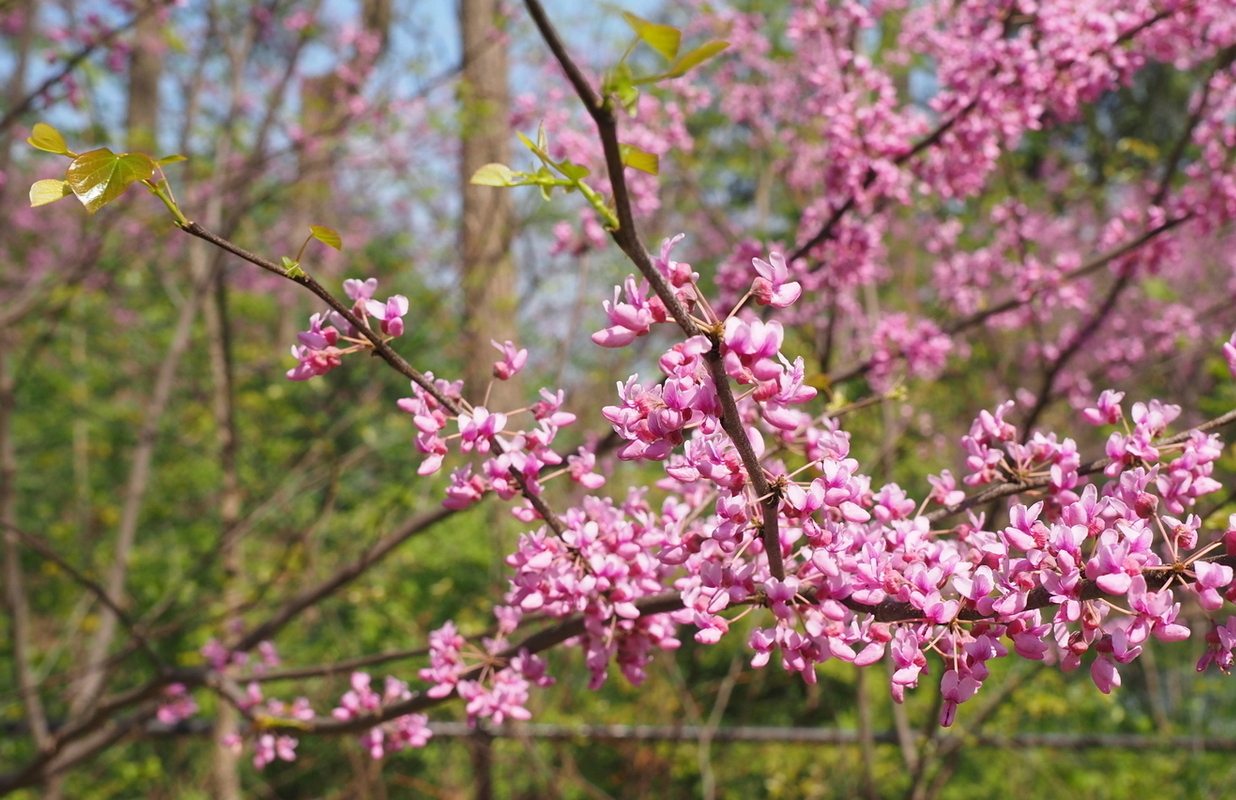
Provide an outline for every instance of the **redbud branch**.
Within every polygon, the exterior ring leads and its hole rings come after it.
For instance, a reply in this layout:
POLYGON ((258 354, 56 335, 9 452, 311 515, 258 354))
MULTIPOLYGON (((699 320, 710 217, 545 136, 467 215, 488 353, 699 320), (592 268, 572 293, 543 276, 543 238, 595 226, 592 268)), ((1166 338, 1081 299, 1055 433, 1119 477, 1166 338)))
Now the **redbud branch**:
MULTIPOLYGON (((234 703, 240 700, 214 671, 172 671, 139 687, 104 700, 88 718, 71 724, 57 732, 51 745, 22 770, 0 776, 0 791, 7 791, 36 783, 42 775, 41 770, 64 746, 101 726, 116 711, 155 697, 171 682, 207 686, 234 703)), ((333 735, 358 733, 393 719, 440 705, 455 697, 454 693, 435 698, 419 691, 409 699, 388 705, 372 713, 346 720, 321 716, 309 721, 262 720, 262 730, 273 733, 333 735)), ((540 653, 585 632, 584 615, 576 615, 535 633, 496 655, 488 666, 503 663, 523 651, 533 654, 540 653)), ((879 622, 890 623, 922 620, 922 611, 907 603, 888 601, 871 605, 846 599, 838 601, 853 611, 870 614, 879 622)), ((642 615, 669 613, 685 608, 678 592, 668 592, 634 601, 642 615)), ((1029 593, 1022 613, 1055 605, 1049 590, 1039 586, 1029 593)), ((1177 577, 1186 578, 1171 570, 1142 572, 1149 591, 1157 591, 1177 577)), ((1097 600, 1107 596, 1094 580, 1084 580, 1079 584, 1078 597, 1082 600, 1097 600)), ((957 617, 959 621, 978 622, 998 617, 985 617, 972 608, 963 608, 957 617)), ((476 680, 488 665, 479 665, 459 676, 461 680, 476 680)), ((1208 561, 1236 568, 1236 555, 1225 555, 1208 561)), ((801 594, 813 603, 812 591, 806 589, 801 594)), ((757 597, 748 603, 759 602, 757 597)))
MULTIPOLYGON (((925 150, 939 143, 945 134, 979 105, 977 96, 938 126, 929 134, 908 150, 892 160, 894 166, 901 166, 925 150)), ((804 257, 814 248, 828 240, 842 217, 856 205, 858 196, 857 191, 849 196, 841 206, 837 207, 821 227, 820 231, 786 257, 788 263, 804 257)), ((1176 8, 1159 12, 1118 37, 1113 46, 1133 38, 1138 34, 1182 9, 1176 8)), ((860 191, 868 189, 879 175, 870 166, 864 176, 860 191)), ((824 263, 818 263, 814 269, 822 268, 824 263)), ((1067 66, 1071 61, 1060 66, 1067 66)))
POLYGON ((4 528, 16 536, 24 545, 61 569, 75 582, 97 597, 100 602, 114 614, 122 626, 126 629, 136 645, 158 671, 166 668, 165 663, 151 647, 147 638, 131 618, 108 594, 102 586, 79 571, 38 538, 25 532, 12 524, 4 524, 4 528))
POLYGON ((10 107, 0 120, 0 130, 7 130, 12 124, 29 110, 34 101, 60 82, 98 49, 108 44, 118 36, 134 27, 145 17, 158 11, 163 7, 172 5, 175 0, 163 0, 143 5, 130 19, 98 36, 65 60, 61 68, 49 76, 39 85, 10 107))
MULTIPOLYGON (((608 98, 599 98, 569 54, 538 0, 524 0, 539 31, 598 129, 613 193, 613 199, 619 224, 610 235, 648 282, 686 337, 707 334, 714 345, 705 356, 722 411, 721 421, 723 429, 737 450, 756 496, 764 497, 770 494, 770 488, 741 420, 721 355, 719 334, 701 329, 690 316, 667 281, 654 265, 640 237, 633 217, 617 133, 617 120, 608 98)), ((762 537, 771 575, 779 580, 784 579, 778 520, 778 498, 769 496, 762 502, 763 512, 762 537)))
MULTIPOLYGON (((247 682, 261 683, 348 674, 360 668, 425 656, 430 653, 430 648, 423 646, 417 648, 373 654, 330 663, 304 667, 270 670, 260 674, 255 674, 243 679, 247 682)), ((474 641, 495 635, 498 627, 492 626, 487 630, 464 637, 466 641, 474 641)))
POLYGON ((161 693, 166 686, 175 681, 169 673, 130 690, 103 699, 84 717, 69 722, 57 730, 46 745, 22 769, 0 775, 0 794, 37 783, 45 776, 44 769, 69 745, 91 734, 109 722, 114 714, 124 709, 152 699, 161 693))
POLYGON ((1067 365, 1086 343, 1098 331, 1114 309, 1120 297, 1131 284, 1133 275, 1131 268, 1126 268, 1112 284, 1102 302, 1091 318, 1072 338, 1069 343, 1052 362, 1043 375, 1042 384, 1032 407, 1023 422, 1023 443, 1030 437, 1032 430, 1051 401, 1056 380, 1067 365))
MULTIPOLYGON (((460 404, 440 391, 437 387, 394 350, 380 332, 375 331, 348 306, 337 298, 303 270, 292 272, 275 263, 250 252, 194 222, 180 223, 181 229, 265 270, 303 286, 325 302, 372 343, 375 353, 401 374, 408 378, 452 413, 458 415, 466 411, 460 404)), ((526 480, 520 472, 512 468, 510 473, 526 499, 546 523, 556 534, 561 535, 567 528, 540 496, 530 491, 526 480)))
MULTIPOLYGON (((1015 481, 994 485, 979 492, 954 505, 939 508, 925 515, 926 519, 935 522, 976 506, 998 499, 1031 490, 1047 488, 1051 482, 1048 478, 1029 481, 1015 481)), ((1194 431, 1205 432, 1228 424, 1236 420, 1236 408, 1217 417, 1179 433, 1156 440, 1154 446, 1161 447, 1187 441, 1194 431)), ((1103 470, 1113 462, 1111 458, 1101 458, 1082 465, 1078 469, 1078 475, 1086 475, 1103 470)))
POLYGON ((348 583, 384 557, 395 548, 413 536, 423 533, 436 524, 454 514, 453 510, 442 507, 414 516, 398 528, 369 547, 359 558, 337 570, 334 574, 294 596, 264 622, 244 633, 231 649, 241 651, 250 650, 262 641, 272 637, 303 610, 310 607, 348 583))
MULTIPOLYGON (((268 732, 285 733, 311 733, 333 735, 361 732, 382 723, 408 714, 423 711, 441 704, 455 697, 454 693, 439 698, 429 697, 425 692, 418 692, 408 699, 385 706, 375 712, 345 720, 339 720, 332 717, 318 717, 311 721, 284 725, 276 722, 265 727, 268 732)), ((504 663, 524 651, 535 654, 545 651, 571 638, 582 635, 586 632, 584 615, 578 614, 533 634, 497 654, 488 666, 504 663)), ((635 604, 643 616, 679 611, 683 606, 679 593, 673 592, 638 599, 635 604)), ((478 679, 487 665, 478 665, 458 676, 461 681, 478 679)))
MULTIPOLYGON (((343 720, 327 717, 318 717, 311 721, 282 723, 278 721, 263 725, 265 731, 278 733, 310 733, 326 735, 357 733, 398 717, 427 710, 455 697, 454 693, 436 698, 419 691, 408 699, 385 706, 372 713, 343 720)), ((578 614, 531 635, 495 655, 488 666, 502 664, 522 652, 537 654, 585 632, 584 616, 578 614)), ((908 603, 886 601, 873 605, 845 599, 838 601, 855 612, 871 614, 878 622, 889 623, 923 620, 923 611, 908 603)), ((634 601, 642 616, 675 612, 684 608, 680 593, 668 592, 634 601)), ((1056 605, 1047 587, 1039 587, 1029 592, 1023 613, 1056 605)), ((1143 573, 1149 591, 1158 591, 1178 574, 1172 571, 1143 573)), ((1080 600, 1097 600, 1107 596, 1094 580, 1082 580, 1077 588, 1080 600)), ((999 619, 998 615, 985 616, 973 608, 962 608, 957 617, 960 621, 975 622, 999 619)), ((476 680, 487 665, 477 665, 459 676, 459 680, 476 680)), ((1207 560, 1236 568, 1236 554, 1207 560)), ((802 592, 809 602, 816 602, 810 589, 802 592)), ((746 603, 760 602, 760 598, 753 598, 746 603)), ((184 676, 182 682, 190 682, 191 676, 184 676)), ((198 675, 197 682, 202 683, 203 679, 198 675)))
MULTIPOLYGON (((786 261, 790 263, 806 256, 811 250, 827 241, 831 237, 836 226, 840 221, 857 203, 857 192, 850 195, 843 204, 837 207, 814 236, 787 256, 786 261)), ((892 163, 897 166, 902 165, 923 151, 940 142, 944 135, 962 119, 977 107, 978 101, 975 99, 939 125, 929 134, 904 153, 894 159, 892 163)), ((878 175, 874 168, 868 167, 860 190, 866 190, 873 184, 878 175)), ((825 266, 820 262, 812 271, 825 266)))
MULTIPOLYGON (((1130 254, 1161 235, 1192 219, 1190 212, 1166 221, 1146 231, 1138 237, 1109 251, 1096 256, 1063 276, 1061 282, 1070 282, 1095 272, 1115 260, 1130 254)), ((1032 302, 1040 295, 1037 291, 1027 294, 1010 298, 1000 303, 969 315, 942 327, 942 332, 951 336, 982 324, 992 317, 1014 310, 1032 302)), ((829 384, 835 384, 863 376, 871 370, 875 362, 868 360, 839 371, 828 376, 829 384)), ((893 356, 902 357, 905 352, 899 351, 893 356)))

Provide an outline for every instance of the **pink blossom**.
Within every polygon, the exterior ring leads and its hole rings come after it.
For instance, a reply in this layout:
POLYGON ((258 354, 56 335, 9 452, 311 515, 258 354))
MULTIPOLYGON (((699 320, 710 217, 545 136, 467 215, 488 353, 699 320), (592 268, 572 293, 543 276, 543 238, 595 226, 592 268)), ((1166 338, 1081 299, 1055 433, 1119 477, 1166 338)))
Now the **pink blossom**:
POLYGON ((508 380, 522 369, 528 359, 528 351, 524 349, 516 350, 514 344, 509 341, 500 344, 494 340, 490 343, 503 354, 503 359, 494 363, 493 370, 494 377, 500 380, 508 380))
POLYGON ((783 254, 774 252, 770 254, 768 263, 758 257, 751 261, 759 274, 752 286, 752 294, 758 303, 776 308, 785 308, 793 304, 801 296, 802 287, 799 282, 790 280, 790 275, 783 254))
POLYGON ((404 323, 402 318, 408 313, 409 305, 407 298, 402 295, 394 295, 383 304, 375 300, 366 300, 365 305, 366 312, 379 320, 381 330, 389 336, 398 337, 404 333, 404 323))

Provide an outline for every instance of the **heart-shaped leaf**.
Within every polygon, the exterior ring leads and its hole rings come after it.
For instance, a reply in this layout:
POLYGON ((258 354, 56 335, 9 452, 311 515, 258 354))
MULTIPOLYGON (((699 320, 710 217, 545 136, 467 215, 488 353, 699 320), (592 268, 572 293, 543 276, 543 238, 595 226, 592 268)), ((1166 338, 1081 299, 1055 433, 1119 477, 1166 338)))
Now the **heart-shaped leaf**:
POLYGON ((729 43, 724 41, 712 41, 690 51, 674 62, 664 76, 674 78, 683 76, 690 70, 728 48, 729 43))
POLYGON ((620 149, 622 164, 655 176, 659 173, 659 157, 655 154, 649 153, 635 146, 627 144, 621 144, 620 149))
POLYGON ((342 240, 340 234, 327 226, 310 226, 311 236, 324 244, 337 250, 342 250, 342 240))
POLYGON ((590 171, 586 166, 578 165, 567 159, 557 165, 562 174, 568 179, 573 181, 577 181, 590 175, 590 171))
POLYGON ((35 182, 30 188, 30 201, 31 207, 37 207, 51 203, 74 194, 66 181, 57 179, 46 179, 35 182))
POLYGON ((623 12, 623 16, 639 38, 644 41, 668 61, 673 61, 677 55, 681 40, 681 33, 678 29, 665 25, 650 22, 628 12, 623 12))
POLYGON ((26 140, 29 144, 38 149, 58 155, 74 155, 68 150, 66 142, 62 135, 53 127, 45 123, 36 123, 32 130, 32 135, 26 140))
POLYGON ((306 274, 300 266, 300 262, 293 259, 287 256, 282 256, 281 259, 282 266, 284 267, 286 276, 292 278, 304 277, 306 274))
POLYGON ((105 147, 81 155, 74 159, 66 173, 67 182, 74 193, 91 214, 122 195, 132 183, 148 179, 154 174, 155 162, 151 157, 142 153, 116 154, 105 147))
POLYGON ((494 162, 484 165, 475 172, 471 178, 470 184, 501 187, 511 186, 515 178, 511 169, 503 164, 494 162))

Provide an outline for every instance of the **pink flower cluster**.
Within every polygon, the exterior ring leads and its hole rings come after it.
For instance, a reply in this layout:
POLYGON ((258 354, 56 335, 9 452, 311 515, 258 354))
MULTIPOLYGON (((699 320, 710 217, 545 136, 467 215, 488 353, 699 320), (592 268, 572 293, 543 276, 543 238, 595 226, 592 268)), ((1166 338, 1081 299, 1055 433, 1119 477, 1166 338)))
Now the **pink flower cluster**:
MULTIPOLYGON (((339 313, 332 311, 327 314, 316 313, 310 317, 309 329, 298 334, 299 345, 293 345, 291 352, 298 361, 298 365, 286 373, 290 380, 301 381, 325 374, 341 364, 343 355, 372 348, 372 344, 339 313), (338 346, 342 340, 344 347, 338 346)), ((354 302, 353 311, 366 325, 375 326, 388 337, 397 338, 405 332, 403 318, 408 312, 408 299, 402 295, 394 295, 384 303, 373 299, 377 286, 376 278, 363 281, 352 279, 344 280, 344 291, 354 302)))
MULTIPOLYGON (((1191 635, 1179 616, 1184 599, 1211 613, 1236 597, 1233 570, 1218 552, 1236 533, 1212 536, 1192 508, 1220 487, 1211 474, 1222 449, 1216 436, 1196 431, 1164 442, 1181 409, 1155 400, 1134 403, 1126 418, 1121 391, 1105 390, 1091 406, 1095 362, 1114 380, 1148 353, 1168 351, 1181 333, 1203 339, 1215 330, 1204 313, 1144 292, 1125 303, 1120 287, 1175 263, 1183 245, 1170 237, 1141 240, 1188 216, 1207 231, 1236 218, 1236 184, 1230 174, 1236 70, 1217 69, 1194 101, 1197 157, 1181 163, 1189 184, 1179 191, 1157 179, 1120 184, 1109 220, 1085 210, 1063 215, 1014 199, 978 204, 977 223, 963 231, 957 209, 985 191, 1000 161, 1027 133, 1079 117, 1084 105, 1124 85, 1150 60, 1187 67, 1213 57, 1236 36, 1236 8, 1223 0, 1163 4, 1149 0, 960 0, 950 3, 800 1, 790 6, 784 41, 774 43, 760 15, 702 3, 695 26, 724 29, 733 57, 713 65, 722 112, 742 126, 746 143, 774 152, 768 171, 804 200, 787 239, 803 247, 793 260, 746 240, 733 251, 722 283, 735 307, 718 315, 700 290, 693 268, 670 257, 681 236, 664 241, 654 264, 673 297, 633 274, 615 289, 593 343, 619 349, 651 334, 656 323, 678 323, 694 334, 663 350, 657 381, 630 377, 603 413, 623 442, 617 458, 663 462, 659 504, 634 491, 621 503, 589 496, 519 539, 497 637, 473 648, 449 622, 431 635, 430 664, 420 672, 430 697, 461 696, 470 720, 527 719, 529 686, 549 681, 543 661, 506 643, 523 613, 584 620, 579 644, 597 687, 614 661, 637 684, 653 649, 677 647, 676 623, 693 625, 698 642, 716 643, 751 606, 768 610, 749 638, 755 667, 775 662, 812 683, 818 665, 834 658, 865 667, 891 656, 890 692, 898 702, 929 670, 929 653, 942 659, 943 726, 984 686, 993 659, 1016 656, 1088 670, 1098 689, 1109 693, 1151 637, 1173 643, 1191 635), (1121 425, 1107 440, 1105 470, 1085 465, 1073 439, 1012 424, 1013 400, 979 414, 962 440, 961 487, 1018 488, 1004 525, 978 514, 950 470, 930 478, 930 514, 896 484, 872 486, 837 420, 804 409, 814 396, 803 359, 786 355, 786 323, 802 323, 864 352, 855 372, 883 393, 900 373, 930 379, 964 349, 955 326, 880 307, 894 232, 925 243, 936 294, 958 321, 995 332, 1032 324, 1043 334, 1021 354, 1053 366, 1047 388, 1072 399, 1092 425, 1121 425), (933 90, 903 97, 891 72, 913 56, 934 64, 933 90), (889 10, 903 11, 895 48, 869 45, 889 10), (671 614, 642 614, 642 601, 675 590, 684 608, 671 614), (908 223, 887 210, 921 200, 937 204, 908 223), (783 313, 776 320, 742 307, 748 298, 783 313), (1113 312, 1097 335, 1078 320, 1113 312), (938 521, 963 510, 966 519, 942 531, 938 521), (675 304, 692 319, 672 319, 675 304)), ((528 410, 466 403, 461 386, 429 377, 399 404, 414 419, 424 475, 439 471, 453 444, 484 459, 453 471, 445 503, 463 509, 488 493, 525 502, 515 513, 531 524, 550 467, 593 490, 604 482, 588 449, 564 459, 553 447, 559 429, 575 421, 550 389, 528 410)), ((661 155, 694 147, 681 112, 711 98, 685 82, 668 87, 677 100, 641 99, 639 118, 623 126, 632 142, 661 155), (657 114, 669 119, 660 138, 644 123, 657 114)), ((345 352, 367 346, 332 317, 314 316, 296 352, 301 378, 330 371, 345 352)), ((552 156, 600 168, 595 136, 569 130, 567 111, 551 111, 552 156)), ((409 696, 397 680, 381 696, 356 675, 335 716, 355 719, 409 696)), ((407 302, 376 303, 370 283, 349 282, 348 294, 388 337, 400 335, 407 302)), ((1236 618, 1210 627, 1200 665, 1232 669, 1236 618)), ((579 235, 568 222, 558 226, 555 251, 578 253, 605 240, 594 214, 585 211, 579 235)), ((657 209, 656 180, 630 172, 628 186, 638 216, 657 209)), ((498 342, 494 377, 506 380, 525 366, 526 352, 498 342)), ((1043 164, 1049 194, 1067 197, 1074 164, 1043 164)), ((392 732, 375 728, 365 744, 380 757, 392 732)), ((520 99, 516 123, 541 115, 535 98, 520 99)), ((1223 353, 1236 374, 1236 336, 1223 353)))
MULTIPOLYGON (((492 411, 484 406, 471 406, 461 397, 462 382, 446 382, 426 372, 426 378, 435 388, 434 393, 412 382, 413 397, 398 400, 399 408, 412 415, 417 431, 415 447, 427 456, 418 469, 420 475, 437 473, 450 451, 450 442, 455 441, 461 454, 475 453, 490 456, 483 461, 479 475, 469 464, 453 470, 444 506, 462 510, 479 500, 491 490, 505 501, 524 492, 535 497, 543 492, 542 480, 544 468, 569 463, 564 471, 573 481, 594 489, 604 484, 604 478, 593 471, 596 458, 586 447, 565 459, 552 447, 560 429, 575 422, 575 415, 562 409, 565 393, 540 389, 540 400, 528 408, 509 413, 492 411), (512 416, 521 412, 530 412, 535 426, 512 430, 508 426, 512 416), (453 419, 457 433, 448 433, 453 419)), ((495 344, 504 357, 494 365, 495 378, 506 379, 518 372, 526 362, 527 354, 509 342, 495 344)), ((529 522, 538 517, 538 512, 528 504, 513 510, 520 519, 529 522)))
MULTIPOLYGON (((425 746, 433 734, 428 725, 428 718, 422 714, 407 714, 371 728, 360 736, 361 743, 373 759, 382 758, 388 750, 398 751, 407 747, 416 748, 425 746)), ((351 677, 351 689, 342 696, 339 707, 333 708, 332 715, 335 719, 349 720, 382 710, 382 706, 411 698, 411 694, 406 683, 387 675, 382 695, 370 689, 371 677, 366 673, 354 672, 351 677)))
POLYGON ((559 536, 544 528, 520 536, 518 549, 505 560, 514 571, 505 601, 523 612, 537 612, 558 619, 577 613, 583 614, 586 633, 579 639, 595 689, 605 681, 610 660, 615 658, 622 672, 634 684, 641 683, 652 648, 673 649, 679 646, 672 626, 663 618, 641 616, 635 601, 664 591, 672 570, 655 556, 666 535, 640 492, 632 492, 620 507, 608 500, 587 496, 580 507, 570 509, 561 517, 566 529, 559 536))
POLYGON ((484 649, 471 648, 450 622, 430 634, 430 666, 419 673, 422 679, 433 684, 426 692, 431 697, 444 697, 456 692, 464 701, 470 725, 483 717, 499 725, 506 719, 526 720, 531 716, 526 707, 529 685, 548 686, 554 682, 547 674, 545 661, 523 650, 508 660, 498 655, 508 645, 503 637, 519 623, 520 611, 512 608, 499 608, 494 611, 500 620, 499 638, 483 640, 484 649), (483 666, 480 678, 471 677, 477 666, 483 666))

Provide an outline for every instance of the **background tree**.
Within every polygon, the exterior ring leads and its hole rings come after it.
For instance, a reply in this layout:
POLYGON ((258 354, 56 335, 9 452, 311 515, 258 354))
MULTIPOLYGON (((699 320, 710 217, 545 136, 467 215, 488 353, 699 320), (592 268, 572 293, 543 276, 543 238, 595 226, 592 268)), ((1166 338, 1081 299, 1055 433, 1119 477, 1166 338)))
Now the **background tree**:
MULTIPOLYGON (((541 199, 478 185, 496 203, 520 203, 523 336, 485 334, 476 348, 442 279, 443 266, 465 264, 473 115, 506 105, 472 101, 451 79, 476 65, 465 42, 456 63, 419 46, 450 39, 439 21, 382 5, 16 6, 4 136, 44 118, 82 152, 119 141, 136 128, 138 40, 163 30, 170 39, 158 74, 170 103, 154 133, 190 159, 150 176, 193 239, 128 195, 87 220, 67 204, 31 211, 18 188, 54 173, 25 148, 6 152, 0 520, 4 520, 7 693, 2 785, 51 795, 186 795, 209 782, 217 795, 464 791, 471 762, 463 747, 443 743, 451 716, 529 709, 565 729, 500 727, 491 757, 498 794, 851 796, 1029 795, 1061 784, 1121 796, 1211 794, 1231 773, 1214 753, 1186 749, 1171 734, 1226 746, 1224 684, 1192 670, 1197 658, 1230 659, 1228 627, 1210 626, 1230 579, 1231 556, 1194 556, 1209 540, 1223 541, 1228 463, 1205 437, 1149 443, 1162 407, 1128 408, 1132 400, 1179 400, 1186 407, 1171 433, 1226 418, 1232 397, 1219 345, 1234 326, 1225 253, 1231 205, 1232 11, 1223 4, 735 4, 638 10, 620 40, 554 11, 559 40, 542 8, 509 15, 520 91, 510 105, 532 152, 512 159, 506 116, 479 180, 575 190, 541 199), (1086 616, 1064 621, 1040 654, 1072 666, 1075 656, 1111 696, 1031 660, 987 660, 987 605, 1052 600, 1030 589, 1059 565, 1032 570, 1033 512, 1055 537, 1105 451, 1136 490, 1116 486, 1074 598, 1086 616), (873 574, 923 590, 828 596, 814 565, 830 559, 787 472, 825 463, 853 507, 818 512, 833 535, 890 542, 873 574), (416 715, 440 698, 377 680, 382 671, 409 678, 429 663, 426 689, 462 678, 446 619, 482 648, 484 636, 527 641, 534 651, 573 638, 584 650, 549 656, 558 684, 519 698, 537 663, 496 660, 468 701, 435 710, 433 743, 416 715), (697 380, 718 392, 679 436, 729 453, 727 472, 758 488, 733 504, 733 482, 690 486, 689 470, 705 466, 694 443, 660 464, 616 465, 660 445, 622 421, 658 407, 652 385, 697 380), (536 562, 538 542, 570 541, 579 520, 631 538, 620 556, 550 560, 569 581, 647 568, 636 596, 532 596, 540 569, 512 557, 511 571, 493 568, 516 548, 536 562), (536 393, 486 388, 494 359, 487 340, 550 341, 529 357, 524 386, 577 384, 551 435, 513 413, 536 393), (1033 734, 1156 731, 1154 752, 974 752, 963 741, 1059 743, 1033 734), (1160 559, 1203 588, 1172 587, 1183 608, 1154 607, 1164 596, 1120 591, 1123 570, 1162 585, 1148 561, 1111 559, 1145 532, 1160 559), (591 729, 589 742, 533 741, 531 734, 576 736, 585 721, 645 722, 669 715, 695 724, 689 747, 621 737, 633 732, 591 729), (403 374, 395 381, 372 359, 324 353, 305 316, 365 312, 328 320, 403 374), (617 281, 635 266, 655 288, 613 297, 605 315, 544 313, 617 281), (556 436, 566 475, 536 491, 551 468, 506 478, 497 450, 547 457, 536 436, 556 436), (462 395, 526 431, 488 444, 481 415, 423 372, 451 379, 481 364, 462 395), (803 728, 843 743, 820 748, 725 742, 739 724, 804 737, 803 728), (433 409, 474 451, 451 455, 433 479, 409 442, 435 453, 433 409), (820 399, 789 403, 774 350, 803 358, 820 399), (482 489, 514 494, 518 521, 465 509, 482 489), (1188 623, 1195 643, 1131 648, 1129 622, 1173 637, 1188 623), (1129 426, 1086 432, 1074 412, 1117 424, 1117 402, 1101 388, 1126 391, 1129 426), (283 383, 272 342, 297 342, 301 383, 283 383), (919 584, 895 552, 951 572, 919 584), (570 601, 599 608, 611 634, 570 615, 570 601), (707 602, 715 574, 735 604, 722 615, 707 602), (611 388, 614 377, 642 373, 649 395, 611 388), (610 658, 640 691, 611 680, 591 694, 610 658), (825 607, 843 629, 799 626, 825 607), (1162 482, 1137 484, 1135 469, 1158 461, 1162 482), (976 479, 961 501, 945 466, 976 479), (980 565, 1009 580, 979 591, 980 565), (721 321, 749 289, 757 305, 721 321), (931 669, 914 693, 903 672, 931 669)), ((1037 653, 1008 609, 995 624, 1004 646, 1037 653)))

